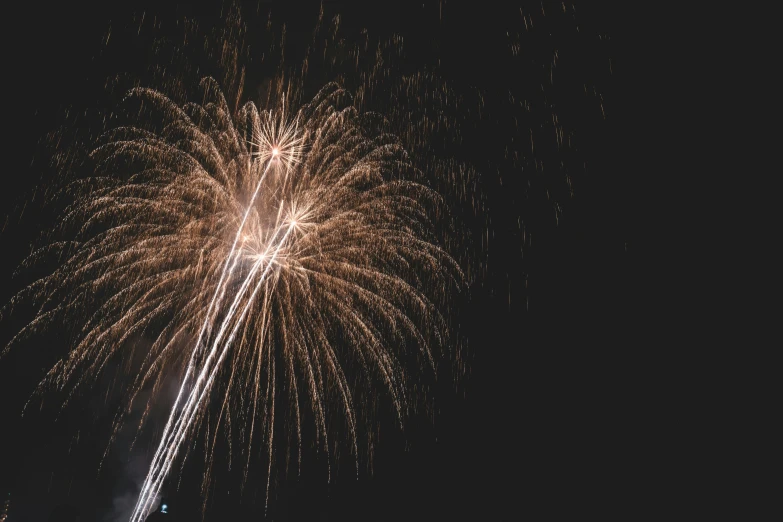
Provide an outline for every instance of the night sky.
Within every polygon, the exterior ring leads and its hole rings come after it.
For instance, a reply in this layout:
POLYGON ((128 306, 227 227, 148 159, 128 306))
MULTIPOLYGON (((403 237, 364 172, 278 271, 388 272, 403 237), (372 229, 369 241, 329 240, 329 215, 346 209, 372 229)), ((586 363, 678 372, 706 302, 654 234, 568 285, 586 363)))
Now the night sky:
MULTIPOLYGON (((580 5, 566 17, 560 2, 528 2, 500 7, 430 1, 420 2, 326 2, 327 19, 339 12, 345 40, 358 39, 364 27, 373 38, 404 37, 408 70, 435 68, 460 92, 483 92, 488 109, 454 154, 480 171, 486 213, 466 220, 475 238, 490 235, 479 256, 484 268, 471 284, 470 297, 458 301, 462 337, 467 340, 467 373, 456 388, 445 382, 437 391, 435 423, 422 416, 413 418, 403 434, 389 417, 373 457, 373 475, 356 480, 350 458, 339 464, 335 481, 326 485, 321 456, 306 454, 301 478, 279 476, 270 496, 270 520, 462 520, 561 519, 583 514, 635 519, 664 490, 657 478, 667 459, 653 420, 658 413, 649 368, 656 365, 653 337, 645 323, 647 278, 641 268, 639 242, 645 187, 653 175, 646 124, 648 73, 638 15, 603 5, 580 5), (561 126, 573 134, 575 147, 559 151, 553 137, 539 139, 531 153, 529 126, 544 136, 552 114, 532 111, 529 122, 513 127, 505 108, 511 92, 541 105, 554 103, 561 126), (497 159, 514 134, 527 169, 497 159), (552 86, 540 87, 555 49, 559 60, 552 86), (573 191, 551 175, 557 169, 568 170, 573 191), (523 58, 515 61, 511 49, 515 35, 520 33, 523 58), (528 33, 519 8, 538 24, 528 33), (546 175, 536 172, 537 159, 546 175)), ((143 39, 134 48, 132 35, 140 15, 161 20, 161 35, 171 22, 189 15, 206 25, 219 23, 220 9, 127 4, 89 9, 29 5, 6 19, 20 34, 11 44, 6 65, 6 114, 11 113, 11 137, 6 137, 6 187, 2 192, 2 302, 6 302, 21 285, 11 274, 52 218, 30 195, 53 174, 47 169, 48 133, 63 125, 63 110, 83 111, 109 102, 102 94, 108 74, 143 71, 150 54, 143 39), (98 58, 109 26, 120 43, 112 63, 98 58)), ((127 451, 133 433, 121 433, 100 474, 97 469, 112 422, 106 411, 107 393, 99 380, 73 410, 56 419, 58 397, 44 397, 44 407, 21 417, 21 409, 46 371, 69 347, 56 336, 49 336, 0 358, 0 493, 12 495, 9 521, 47 521, 54 511, 79 513, 82 521, 109 522, 136 499, 135 489, 148 463, 142 450, 127 451)), ((289 62, 309 40, 319 7, 316 3, 295 6, 263 1, 242 6, 260 21, 271 8, 274 24, 286 23, 289 62)), ((263 495, 239 497, 238 481, 223 473, 208 507, 207 520, 261 520, 264 512, 263 495)), ((174 520, 199 519, 200 454, 197 450, 189 459, 191 478, 164 489, 174 520)), ((24 311, 0 321, 0 340, 4 345, 24 323, 24 311)))

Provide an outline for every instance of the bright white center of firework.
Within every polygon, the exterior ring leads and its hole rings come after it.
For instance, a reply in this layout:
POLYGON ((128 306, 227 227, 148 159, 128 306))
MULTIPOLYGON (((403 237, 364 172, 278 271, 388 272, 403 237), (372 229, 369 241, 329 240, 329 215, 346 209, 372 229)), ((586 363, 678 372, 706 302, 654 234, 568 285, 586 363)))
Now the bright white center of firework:
POLYGON ((273 147, 272 154, 273 156, 277 156, 279 154, 279 150, 276 146, 274 149, 273 147))

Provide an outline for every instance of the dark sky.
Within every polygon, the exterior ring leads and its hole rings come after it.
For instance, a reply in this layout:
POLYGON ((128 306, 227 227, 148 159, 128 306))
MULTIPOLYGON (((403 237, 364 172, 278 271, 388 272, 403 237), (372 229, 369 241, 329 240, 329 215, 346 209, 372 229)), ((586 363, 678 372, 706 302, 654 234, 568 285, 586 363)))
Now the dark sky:
MULTIPOLYGON (((374 458, 374 477, 355 481, 348 472, 328 487, 316 463, 306 469, 301 480, 281 481, 272 496, 269 518, 280 520, 450 520, 560 519, 581 514, 634 516, 661 488, 656 478, 665 460, 658 439, 649 367, 657 365, 653 337, 645 325, 647 281, 639 259, 645 188, 654 175, 649 149, 649 72, 640 15, 602 5, 577 7, 578 33, 571 25, 553 25, 560 31, 526 40, 533 61, 557 48, 562 64, 558 90, 546 91, 558 104, 558 115, 580 140, 578 153, 565 159, 582 166, 574 172, 574 196, 564 198, 558 219, 532 174, 503 171, 481 156, 494 142, 508 138, 510 129, 486 123, 465 148, 465 156, 486 172, 483 180, 492 220, 486 275, 476 282, 462 312, 470 350, 470 373, 457 393, 440 393, 435 427, 416 419, 405 436, 387 429, 374 458), (578 94, 584 82, 599 88, 606 116, 578 94), (525 220, 533 242, 520 240, 519 219, 525 220)), ((172 19, 184 12, 210 23, 220 10, 129 5, 91 8, 27 6, 5 22, 16 26, 18 36, 6 45, 6 109, 13 121, 11 143, 6 137, 7 188, 0 196, 9 220, 0 238, 4 252, 0 278, 4 303, 16 288, 10 274, 28 250, 34 231, 50 218, 27 215, 19 226, 14 211, 45 172, 39 140, 59 124, 63 107, 91 108, 110 70, 96 69, 94 58, 109 24, 122 24, 139 12, 172 19)), ((101 416, 104 391, 98 386, 79 411, 55 421, 48 401, 42 413, 20 418, 20 410, 44 372, 67 349, 56 339, 45 339, 38 351, 12 352, 0 361, 0 481, 13 500, 10 521, 46 521, 55 508, 80 510, 83 520, 103 522, 126 502, 134 503, 133 483, 147 471, 144 453, 117 449, 99 476, 97 467, 111 420, 101 416)), ((509 68, 507 30, 519 31, 518 8, 427 2, 334 2, 328 8, 341 13, 347 36, 365 26, 374 35, 403 34, 411 51, 410 68, 426 67, 439 58, 442 74, 461 88, 479 87, 498 108, 511 90, 525 92, 534 67, 509 68)), ((309 37, 318 8, 260 2, 288 25, 291 50, 309 37)), ((226 494, 217 493, 206 520, 259 519, 264 499, 239 501, 226 483, 226 494)), ((198 504, 198 480, 185 480, 180 491, 167 491, 173 513, 189 518, 198 504)), ((21 323, 13 318, 0 322, 1 342, 6 342, 21 323)), ((128 49, 129 69, 143 63, 144 50, 128 49)), ((543 8, 541 2, 521 2, 525 12, 543 8)), ((556 9, 560 3, 543 2, 545 9, 556 9)), ((118 447, 133 437, 123 432, 118 447)))

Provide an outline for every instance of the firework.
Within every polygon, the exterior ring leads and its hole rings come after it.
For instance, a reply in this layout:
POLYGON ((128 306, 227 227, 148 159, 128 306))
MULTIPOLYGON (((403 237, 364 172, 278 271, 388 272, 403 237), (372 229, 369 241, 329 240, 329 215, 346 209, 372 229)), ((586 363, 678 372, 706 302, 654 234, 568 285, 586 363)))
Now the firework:
POLYGON ((284 404, 301 454, 302 422, 312 417, 319 443, 328 451, 327 413, 331 408, 342 415, 358 472, 357 413, 366 390, 380 389, 389 394, 400 422, 408 409, 410 383, 416 379, 405 362, 412 358, 419 369, 434 368, 447 333, 441 305, 451 289, 462 284, 460 267, 438 243, 431 217, 440 197, 433 191, 412 181, 415 167, 397 137, 372 128, 341 87, 329 85, 295 111, 281 98, 274 106, 260 111, 252 102, 232 113, 215 81, 204 79, 205 102, 178 105, 156 90, 137 88, 130 92, 125 103, 138 108, 133 121, 106 133, 92 154, 96 174, 70 186, 77 195, 59 225, 73 239, 52 244, 30 256, 34 259, 57 250, 67 255, 60 267, 22 292, 42 300, 41 312, 20 335, 64 315, 84 318, 74 349, 49 372, 43 384, 71 389, 98 373, 115 354, 132 360, 137 334, 153 338, 130 390, 129 405, 145 386, 159 393, 165 375, 182 375, 182 382, 131 520, 145 519, 178 455, 215 405, 218 426, 232 415, 246 445, 245 478, 249 467, 252 443, 260 437, 268 457, 267 492, 268 497, 277 410, 284 404))

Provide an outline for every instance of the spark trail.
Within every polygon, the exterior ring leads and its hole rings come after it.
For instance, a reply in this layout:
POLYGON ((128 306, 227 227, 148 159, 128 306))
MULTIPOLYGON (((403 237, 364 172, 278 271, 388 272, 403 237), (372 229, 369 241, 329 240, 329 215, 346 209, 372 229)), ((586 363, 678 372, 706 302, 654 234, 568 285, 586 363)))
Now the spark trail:
MULTIPOLYGON (((215 317, 213 312, 220 307, 226 292, 226 281, 231 279, 241 257, 236 250, 254 203, 269 171, 272 166, 284 169, 286 178, 291 166, 297 164, 300 142, 296 135, 296 125, 285 125, 283 114, 280 119, 281 131, 276 128, 274 120, 268 121, 266 127, 259 129, 262 140, 259 144, 261 151, 254 160, 259 163, 261 157, 268 157, 265 167, 235 236, 234 240, 191 357, 185 380, 181 386, 138 500, 131 517, 131 522, 143 522, 156 500, 162 484, 192 423, 198 408, 211 386, 217 372, 250 306, 269 273, 280 251, 296 224, 292 219, 277 226, 263 254, 259 255, 234 298, 197 378, 182 409, 178 409, 180 400, 195 369, 205 332, 208 338, 215 317), (238 306, 262 265, 266 265, 229 337, 222 345, 219 356, 215 359, 226 329, 234 320, 238 306), (287 229, 277 244, 273 246, 283 226, 287 229), (275 250, 269 259, 269 249, 275 250), (172 421, 176 425, 171 429, 172 421)), ((284 210, 284 204, 280 204, 280 210, 284 210)))
MULTIPOLYGON (((245 316, 253 299, 262 285, 282 246, 295 225, 290 224, 268 262, 253 291, 250 299, 243 309, 237 323, 223 347, 217 360, 213 361, 226 327, 234 317, 238 303, 249 287, 257 271, 262 264, 268 251, 264 253, 254 265, 236 296, 216 338, 186 404, 181 411, 177 411, 176 402, 150 470, 143 486, 139 500, 131 518, 132 522, 141 522, 145 519, 158 495, 163 480, 169 472, 171 465, 186 434, 191 425, 195 412, 211 385, 217 371, 225 356, 227 350, 234 338, 242 320, 245 316), (173 420, 177 418, 173 436, 168 436, 169 428, 173 420), (209 376, 205 383, 205 375, 209 369, 209 376)), ((185 385, 184 383, 177 398, 181 397, 185 385)), ((218 291, 225 290, 221 286, 218 291)))

